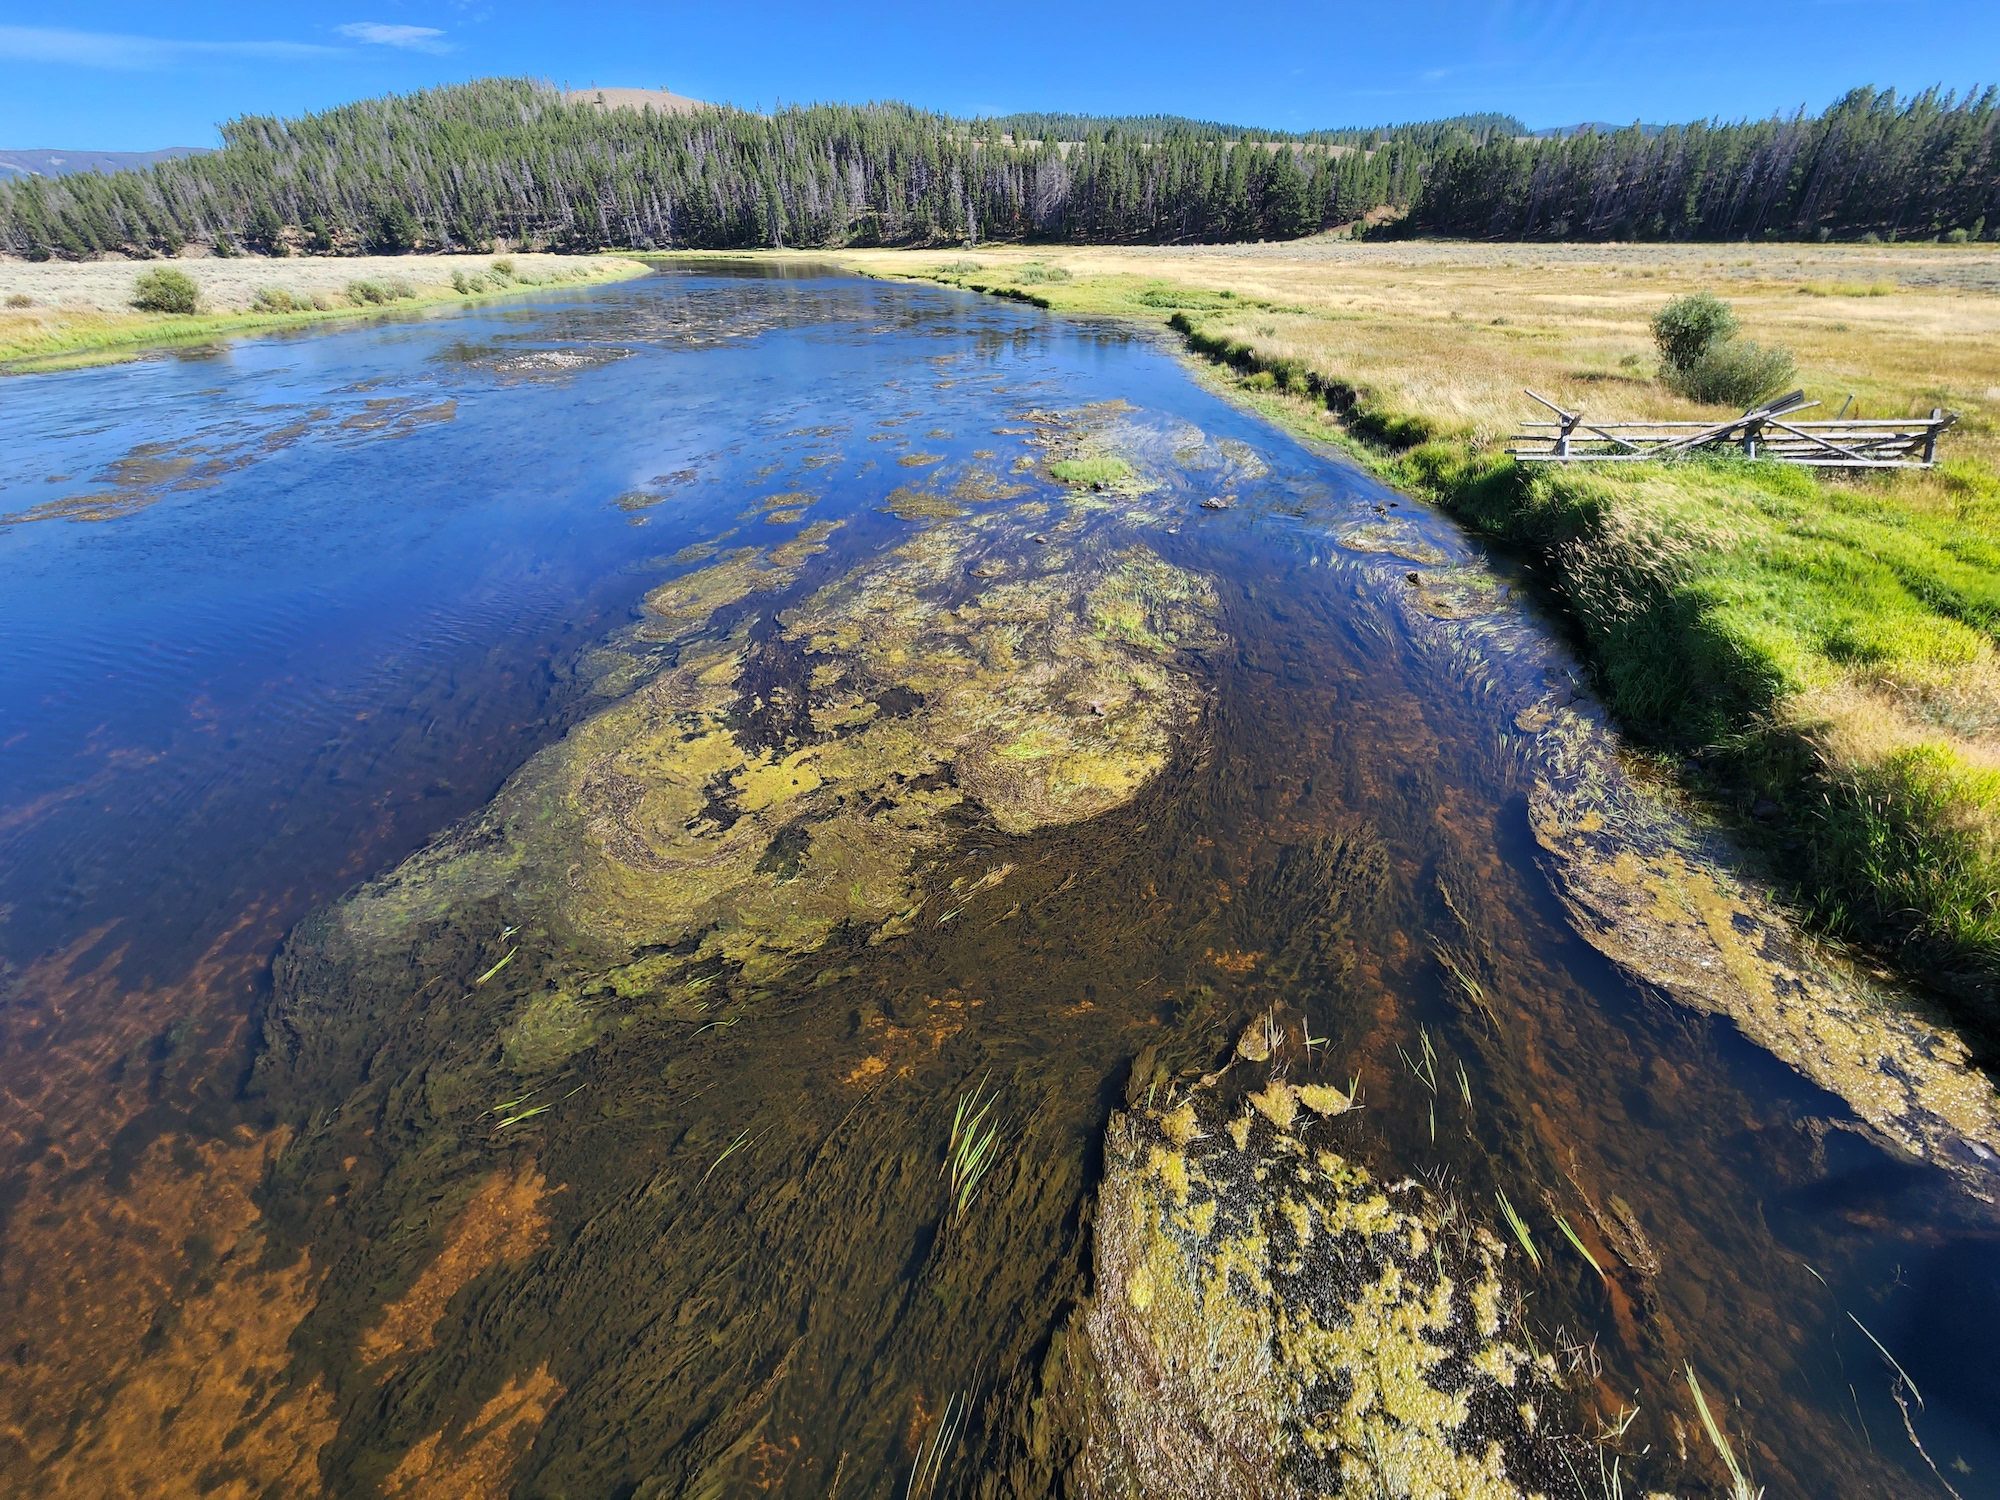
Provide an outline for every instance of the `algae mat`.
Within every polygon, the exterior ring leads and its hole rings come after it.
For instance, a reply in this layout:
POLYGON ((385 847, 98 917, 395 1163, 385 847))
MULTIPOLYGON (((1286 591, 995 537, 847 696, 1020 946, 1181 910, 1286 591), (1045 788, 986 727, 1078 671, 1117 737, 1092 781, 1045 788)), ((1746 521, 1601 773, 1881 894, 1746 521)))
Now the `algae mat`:
POLYGON ((9 410, 4 545, 28 600, 1 821, 11 1158, 0 1282, 21 1334, 1 1375, 7 1476, 49 1493, 725 1495, 1712 1493, 1730 1481, 1687 1374, 1735 1461, 1771 1493, 1976 1493, 2000 1465, 1992 1433, 1992 1090, 1923 1011, 1791 933, 1778 906, 1623 757, 1520 580, 1441 521, 1215 399, 1143 340, 945 293, 697 268, 566 300, 65 377, 117 418, 85 432, 54 397, 9 410), (157 1429, 173 1473, 135 1461, 157 1429))

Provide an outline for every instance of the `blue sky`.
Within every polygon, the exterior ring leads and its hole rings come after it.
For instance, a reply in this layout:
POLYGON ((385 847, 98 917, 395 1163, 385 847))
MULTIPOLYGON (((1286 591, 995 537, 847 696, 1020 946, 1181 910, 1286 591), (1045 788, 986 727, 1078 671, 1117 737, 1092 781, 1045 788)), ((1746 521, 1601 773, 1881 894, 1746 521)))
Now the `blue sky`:
POLYGON ((1642 5, 1566 0, 1542 4, 1404 0, 1231 6, 1173 3, 838 4, 770 0, 532 5, 493 0, 339 0, 296 6, 217 0, 198 6, 0 0, 0 148, 140 149, 213 143, 215 122, 240 113, 293 114, 373 94, 487 74, 530 74, 569 83, 655 87, 755 108, 781 101, 899 99, 960 114, 1053 108, 1101 113, 1167 112, 1289 129, 1405 121, 1485 109, 1512 111, 1532 125, 1753 115, 1823 106, 1852 85, 1966 87, 2000 79, 2000 5, 1993 0, 1806 0, 1778 7, 1686 0, 1642 5))

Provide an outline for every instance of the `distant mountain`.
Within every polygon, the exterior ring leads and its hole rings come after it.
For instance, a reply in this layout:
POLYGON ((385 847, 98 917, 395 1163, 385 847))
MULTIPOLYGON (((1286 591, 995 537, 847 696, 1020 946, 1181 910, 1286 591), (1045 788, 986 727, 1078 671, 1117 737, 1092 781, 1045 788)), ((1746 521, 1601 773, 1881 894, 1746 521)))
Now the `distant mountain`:
POLYGON ((206 154, 209 148, 175 147, 155 151, 129 152, 50 149, 0 150, 0 182, 33 176, 52 177, 91 171, 104 173, 142 169, 160 161, 206 154))

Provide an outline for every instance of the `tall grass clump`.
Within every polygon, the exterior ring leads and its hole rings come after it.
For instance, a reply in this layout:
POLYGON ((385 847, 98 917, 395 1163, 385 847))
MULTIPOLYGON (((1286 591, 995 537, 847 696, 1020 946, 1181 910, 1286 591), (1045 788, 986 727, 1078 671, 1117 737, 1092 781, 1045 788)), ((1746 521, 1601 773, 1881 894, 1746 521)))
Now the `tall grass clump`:
POLYGON ((1662 360, 1661 379, 1674 392, 1705 404, 1749 407, 1775 392, 1796 375, 1796 363, 1788 351, 1764 347, 1740 337, 1740 323, 1730 305, 1703 290, 1669 301, 1652 319, 1652 330, 1662 360))
POLYGON ((1050 466, 1050 474, 1059 482, 1081 488, 1101 489, 1121 482, 1130 477, 1132 471, 1125 461, 1115 456, 1097 456, 1057 461, 1050 466))
POLYGON ((200 294, 197 283, 186 273, 172 267, 160 267, 142 274, 135 280, 131 304, 139 310, 190 316, 198 311, 200 294))

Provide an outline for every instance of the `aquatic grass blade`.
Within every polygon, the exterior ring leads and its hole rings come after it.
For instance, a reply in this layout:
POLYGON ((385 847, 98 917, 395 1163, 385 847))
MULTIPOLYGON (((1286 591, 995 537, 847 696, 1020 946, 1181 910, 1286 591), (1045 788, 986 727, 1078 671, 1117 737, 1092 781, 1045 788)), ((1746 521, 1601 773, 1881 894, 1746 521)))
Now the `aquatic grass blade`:
POLYGON ((1564 1236, 1600 1277, 1609 1280, 1607 1274, 1564 1216, 1556 1213, 1555 1220, 1564 1236))
POLYGON ((1924 1409, 1924 1400, 1917 1386, 1900 1364, 1881 1342, 1853 1313, 1849 1312, 1848 1316, 1878 1350, 1896 1372, 1915 1398, 1920 1409, 1924 1409))
POLYGON ((1496 1192, 1496 1196, 1507 1223, 1534 1267, 1538 1270, 1542 1267, 1541 1257, 1532 1240, 1528 1226, 1504 1192, 1496 1192))
POLYGON ((519 945, 516 945, 497 963, 477 978, 474 982, 475 987, 482 986, 509 965, 519 951, 519 945))
POLYGON ((1731 1477, 1731 1500, 1755 1500, 1762 1495, 1761 1489, 1753 1489, 1731 1446, 1717 1424, 1691 1365, 1684 1364, 1685 1378, 1696 1404, 1702 1424, 1710 1440, 1722 1458, 1731 1477))

